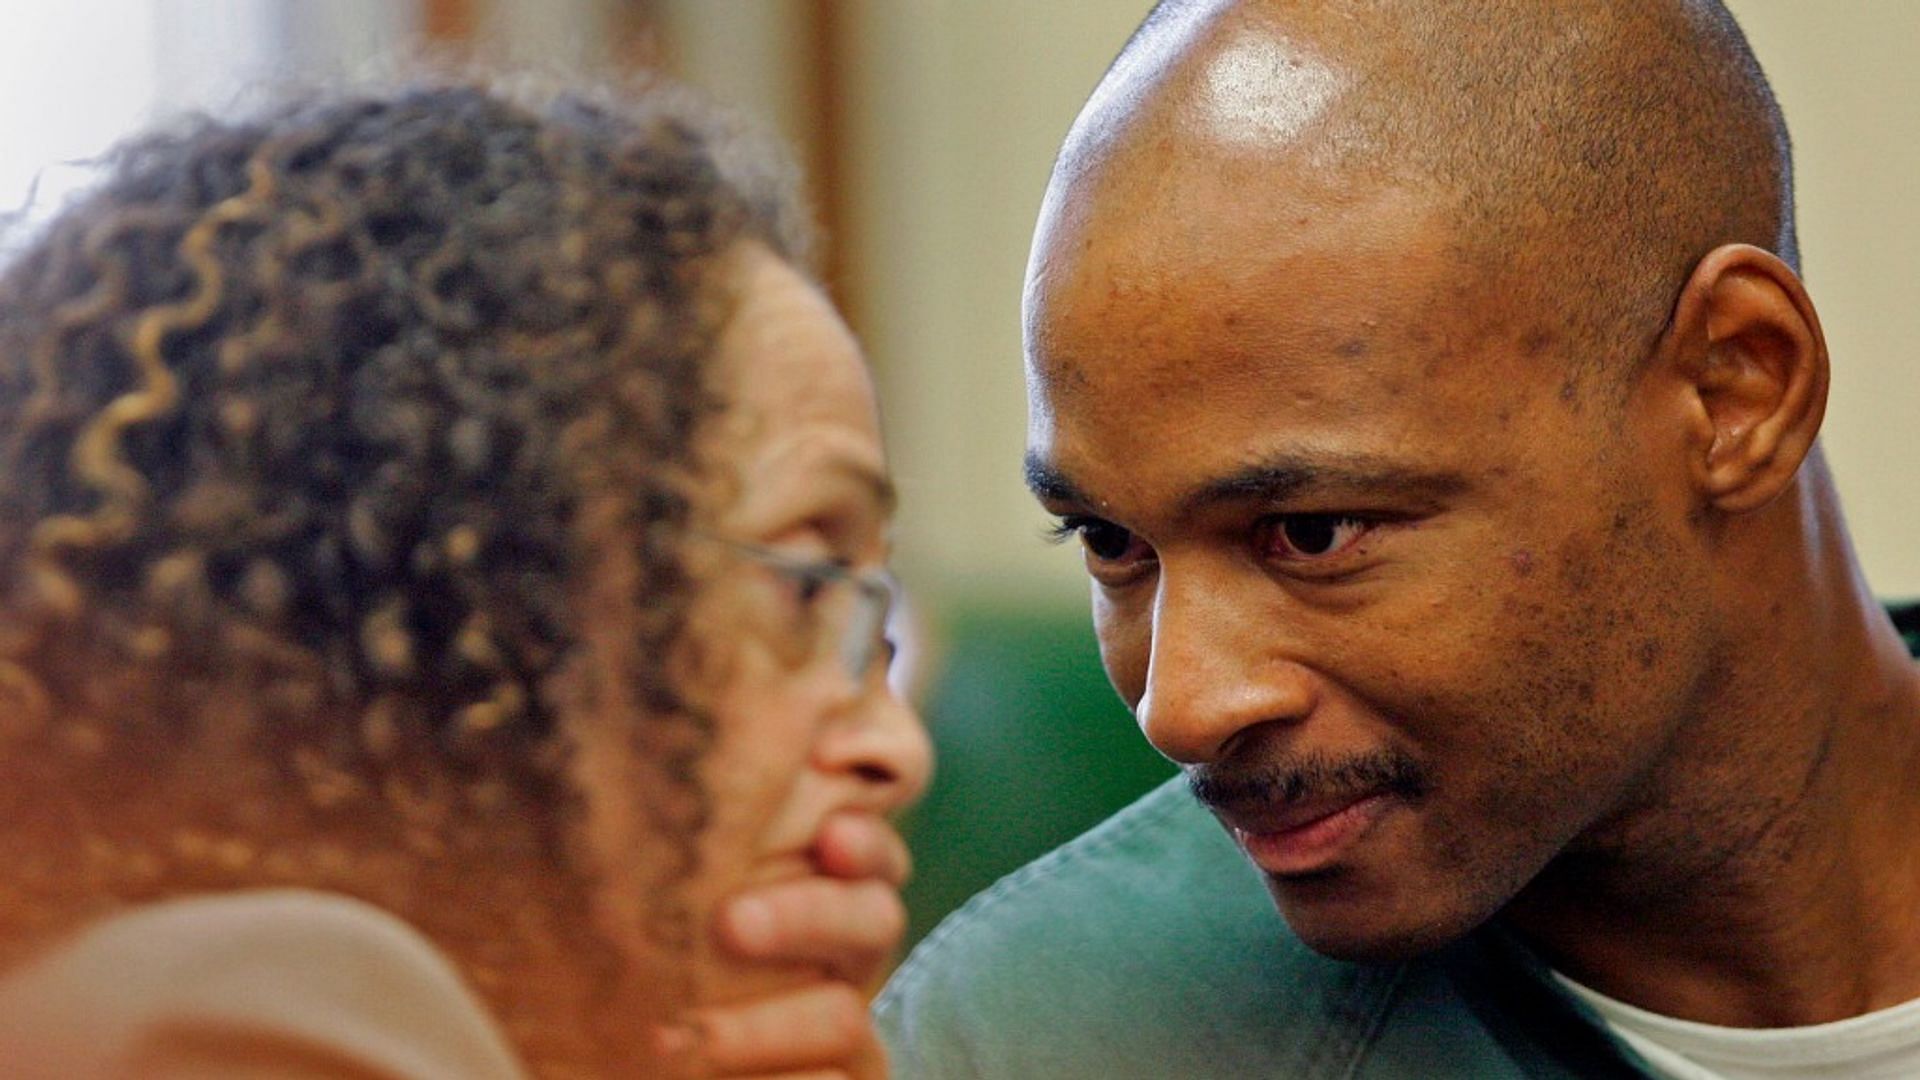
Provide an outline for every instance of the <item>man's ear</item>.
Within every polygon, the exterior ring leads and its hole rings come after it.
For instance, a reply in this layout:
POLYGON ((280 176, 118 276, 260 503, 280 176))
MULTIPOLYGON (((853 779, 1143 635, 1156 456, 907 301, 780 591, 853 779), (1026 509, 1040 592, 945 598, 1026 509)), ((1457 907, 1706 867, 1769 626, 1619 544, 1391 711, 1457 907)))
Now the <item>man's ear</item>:
POLYGON ((1829 358, 1816 312, 1798 276, 1776 256, 1752 245, 1738 244, 1715 248, 1694 267, 1676 307, 1670 335, 1681 371, 1696 397, 1700 422, 1693 459, 1693 480, 1702 497, 1723 512, 1742 513, 1763 506, 1786 489, 1814 442, 1824 415, 1829 381, 1829 358))

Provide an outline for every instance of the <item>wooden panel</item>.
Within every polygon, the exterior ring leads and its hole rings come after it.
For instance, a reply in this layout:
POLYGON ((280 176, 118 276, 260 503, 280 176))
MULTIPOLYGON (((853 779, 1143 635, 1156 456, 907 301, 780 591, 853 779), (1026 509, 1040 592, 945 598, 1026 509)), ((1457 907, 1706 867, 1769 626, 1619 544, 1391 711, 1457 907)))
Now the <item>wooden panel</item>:
POLYGON ((859 276, 851 255, 857 248, 850 234, 855 216, 849 212, 848 153, 846 114, 846 83, 842 66, 847 36, 853 28, 838 0, 812 0, 808 14, 803 73, 809 84, 805 93, 813 121, 800 149, 825 236, 821 273, 831 295, 849 319, 857 321, 862 310, 858 286, 859 276))
POLYGON ((471 43, 478 20, 475 0, 421 0, 422 34, 430 41, 438 43, 471 43))

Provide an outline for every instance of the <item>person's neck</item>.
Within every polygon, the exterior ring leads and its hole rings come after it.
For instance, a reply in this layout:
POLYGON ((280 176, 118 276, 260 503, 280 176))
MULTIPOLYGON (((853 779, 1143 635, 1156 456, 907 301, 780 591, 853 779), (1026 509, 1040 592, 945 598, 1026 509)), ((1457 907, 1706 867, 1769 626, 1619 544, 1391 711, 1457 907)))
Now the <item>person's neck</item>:
POLYGON ((1657 1013, 1726 1026, 1779 1027, 1828 1022, 1920 998, 1920 776, 1920 675, 1857 570, 1835 502, 1818 467, 1793 504, 1777 510, 1794 518, 1797 551, 1776 548, 1740 570, 1746 580, 1772 583, 1765 597, 1747 597, 1728 623, 1742 626, 1721 687, 1689 723, 1669 763, 1620 817, 1552 863, 1508 908, 1502 918, 1562 973, 1603 993, 1657 1013))

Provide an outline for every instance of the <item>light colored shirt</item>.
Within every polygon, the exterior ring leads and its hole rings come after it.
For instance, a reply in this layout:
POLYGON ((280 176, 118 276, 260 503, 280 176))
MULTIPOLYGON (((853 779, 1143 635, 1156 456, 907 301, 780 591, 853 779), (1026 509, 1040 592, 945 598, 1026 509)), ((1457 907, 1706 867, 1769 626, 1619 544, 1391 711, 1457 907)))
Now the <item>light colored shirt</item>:
POLYGON ((410 926, 379 908, 341 896, 301 890, 262 890, 156 903, 108 918, 0 982, 0 1061, 9 1080, 312 1080, 523 1080, 524 1074, 502 1034, 445 956, 410 926))
POLYGON ((1668 1080, 1912 1080, 1920 1076, 1920 999, 1832 1023, 1788 1028, 1755 1029, 1718 1026, 1682 1020, 1647 1011, 1609 997, 1555 973, 1560 983, 1595 1010, 1617 1036, 1639 1052, 1656 1074, 1668 1080))

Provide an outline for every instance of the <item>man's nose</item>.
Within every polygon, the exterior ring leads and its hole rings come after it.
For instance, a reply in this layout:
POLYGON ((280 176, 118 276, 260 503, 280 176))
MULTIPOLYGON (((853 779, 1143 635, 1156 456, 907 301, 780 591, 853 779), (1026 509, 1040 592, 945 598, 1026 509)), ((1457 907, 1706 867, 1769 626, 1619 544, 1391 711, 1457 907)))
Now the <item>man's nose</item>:
POLYGON ((890 688, 882 686, 837 720, 815 747, 815 765, 830 775, 848 777, 856 783, 856 806, 883 814, 896 812, 915 802, 925 790, 932 773, 932 751, 929 736, 917 713, 890 688))
POLYGON ((1271 620, 1246 602, 1246 590, 1222 583, 1181 585, 1164 575, 1153 613, 1149 660, 1144 692, 1136 708, 1136 719, 1151 744, 1177 764, 1198 764, 1218 760, 1238 734, 1260 725, 1296 723, 1310 714, 1317 701, 1317 675, 1287 654, 1271 620))

